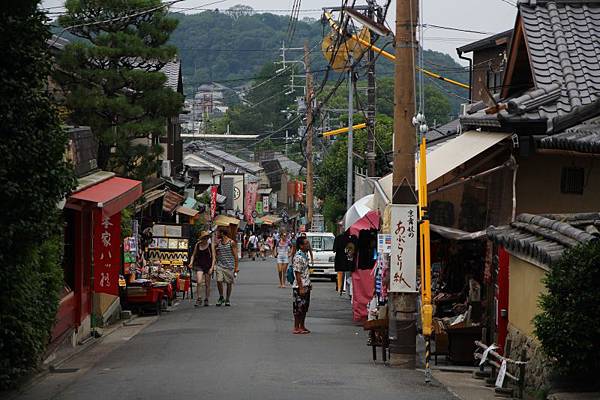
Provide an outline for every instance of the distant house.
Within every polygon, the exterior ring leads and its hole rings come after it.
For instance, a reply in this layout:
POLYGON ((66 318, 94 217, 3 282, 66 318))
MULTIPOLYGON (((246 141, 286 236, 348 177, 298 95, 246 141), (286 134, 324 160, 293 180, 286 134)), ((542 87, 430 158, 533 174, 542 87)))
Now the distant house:
MULTIPOLYGON (((224 202, 225 210, 233 212, 243 211, 246 185, 251 182, 258 182, 258 192, 261 196, 260 201, 262 201, 262 195, 271 193, 270 181, 264 167, 258 163, 245 160, 234 155, 201 142, 191 142, 186 145, 186 163, 193 173, 193 163, 198 162, 215 167, 215 171, 221 171, 221 175, 218 181, 220 192, 225 198, 224 202)), ((218 178, 214 175, 215 185, 218 178)))
MULTIPOLYGON (((181 137, 181 126, 178 114, 170 117, 167 122, 167 134, 165 138, 161 138, 160 142, 164 149, 162 159, 171 162, 171 176, 175 176, 176 173, 181 172, 183 165, 183 141, 181 137)), ((183 95, 183 85, 181 69, 181 62, 178 58, 165 64, 161 70, 166 77, 165 86, 183 95)))
POLYGON ((261 166, 263 166, 265 170, 275 197, 274 201, 285 205, 289 207, 294 207, 296 203, 297 192, 295 183, 298 177, 305 173, 305 169, 301 165, 290 159, 282 153, 273 151, 262 151, 256 153, 255 156, 260 162, 261 166))
POLYGON ((595 32, 589 28, 590 20, 600 24, 600 6, 599 2, 565 1, 522 1, 520 3, 498 105, 490 107, 482 102, 474 104, 460 120, 464 130, 477 128, 483 132, 506 132, 512 134, 518 168, 515 184, 516 213, 560 213, 596 211, 600 196, 600 169, 594 167, 594 160, 600 152, 600 75, 597 68, 600 63, 600 43, 595 32))
POLYGON ((484 99, 484 93, 487 88, 492 95, 500 92, 502 88, 504 72, 506 64, 508 48, 513 30, 511 29, 474 42, 461 47, 457 48, 457 52, 460 58, 469 60, 470 64, 470 97, 472 102, 480 101, 484 99), (462 55, 468 53, 472 53, 472 57, 470 60, 462 55))

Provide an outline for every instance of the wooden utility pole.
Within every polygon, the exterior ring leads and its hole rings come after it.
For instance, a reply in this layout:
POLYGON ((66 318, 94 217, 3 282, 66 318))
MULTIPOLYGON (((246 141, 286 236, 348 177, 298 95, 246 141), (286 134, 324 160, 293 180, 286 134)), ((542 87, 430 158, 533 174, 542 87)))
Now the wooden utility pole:
MULTIPOLYGON (((367 120, 367 145, 366 149, 367 175, 371 177, 376 176, 376 164, 375 141, 375 119, 376 107, 375 103, 376 99, 375 60, 375 51, 371 48, 367 51, 368 71, 367 69, 368 79, 367 106, 366 114, 367 120)), ((367 11, 367 17, 373 21, 375 17, 375 4, 374 0, 368 0, 367 2, 369 7, 367 11)), ((374 42, 374 33, 371 31, 370 40, 372 45, 374 42)))
MULTIPOLYGON (((415 102, 415 68, 414 61, 417 49, 416 33, 418 17, 418 0, 396 0, 395 70, 393 164, 393 181, 392 204, 417 205, 415 194, 415 168, 416 134, 412 121, 416 111, 415 102)), ((417 293, 390 293, 390 334, 392 338, 390 347, 392 364, 404 368, 415 369, 416 347, 416 327, 417 293)))
POLYGON ((313 197, 313 100, 313 94, 312 75, 310 71, 310 61, 308 43, 309 42, 305 41, 304 48, 304 60, 306 76, 306 92, 305 96, 306 106, 306 159, 307 163, 306 172, 307 170, 306 178, 307 182, 306 189, 306 201, 307 221, 308 227, 312 227, 313 213, 313 206, 314 202, 313 197))

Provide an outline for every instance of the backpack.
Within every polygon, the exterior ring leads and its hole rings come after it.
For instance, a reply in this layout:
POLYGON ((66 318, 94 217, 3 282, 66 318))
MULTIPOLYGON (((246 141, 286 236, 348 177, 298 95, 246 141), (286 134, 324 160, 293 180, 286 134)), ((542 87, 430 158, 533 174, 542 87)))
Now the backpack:
POLYGON ((287 268, 286 273, 286 278, 289 284, 293 284, 295 280, 295 275, 292 264, 290 263, 287 268))

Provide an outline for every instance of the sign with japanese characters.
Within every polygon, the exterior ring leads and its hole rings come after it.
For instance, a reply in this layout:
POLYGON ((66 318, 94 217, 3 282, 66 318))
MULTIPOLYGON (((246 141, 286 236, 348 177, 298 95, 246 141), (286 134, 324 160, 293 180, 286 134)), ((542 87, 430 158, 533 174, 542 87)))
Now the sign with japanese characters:
POLYGON ((93 265, 94 277, 94 292, 99 293, 105 293, 117 296, 119 295, 119 291, 118 287, 121 258, 120 246, 121 240, 120 236, 121 232, 121 214, 117 213, 110 217, 107 217, 102 214, 101 210, 97 210, 94 215, 94 228, 93 249, 94 261, 93 265))
POLYGON ((401 205, 393 204, 391 210, 391 228, 392 242, 390 262, 390 292, 417 292, 416 282, 417 268, 417 205, 401 205))

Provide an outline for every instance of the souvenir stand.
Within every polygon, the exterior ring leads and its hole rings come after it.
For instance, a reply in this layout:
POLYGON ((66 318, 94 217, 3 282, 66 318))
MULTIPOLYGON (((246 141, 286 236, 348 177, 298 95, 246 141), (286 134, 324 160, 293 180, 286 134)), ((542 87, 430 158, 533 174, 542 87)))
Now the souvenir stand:
MULTIPOLYGON (((185 226, 174 224, 155 224, 151 229, 144 232, 145 251, 139 250, 134 269, 131 263, 128 268, 129 278, 126 284, 125 293, 126 303, 130 308, 142 311, 146 309, 152 309, 159 313, 161 309, 165 309, 176 298, 177 292, 183 292, 185 296, 190 290, 190 275, 186 265, 189 257, 188 240, 189 229, 185 226)), ((131 253, 127 259, 132 260, 131 253)))
POLYGON ((446 356, 446 360, 454 364, 473 364, 473 341, 482 339, 482 329, 491 319, 486 309, 488 305, 485 296, 487 291, 485 283, 491 280, 491 273, 485 271, 491 270, 491 251, 487 250, 486 241, 480 238, 464 240, 450 239, 434 233, 431 240, 432 280, 433 329, 435 341, 435 346, 432 353, 437 364, 437 356, 446 356))

